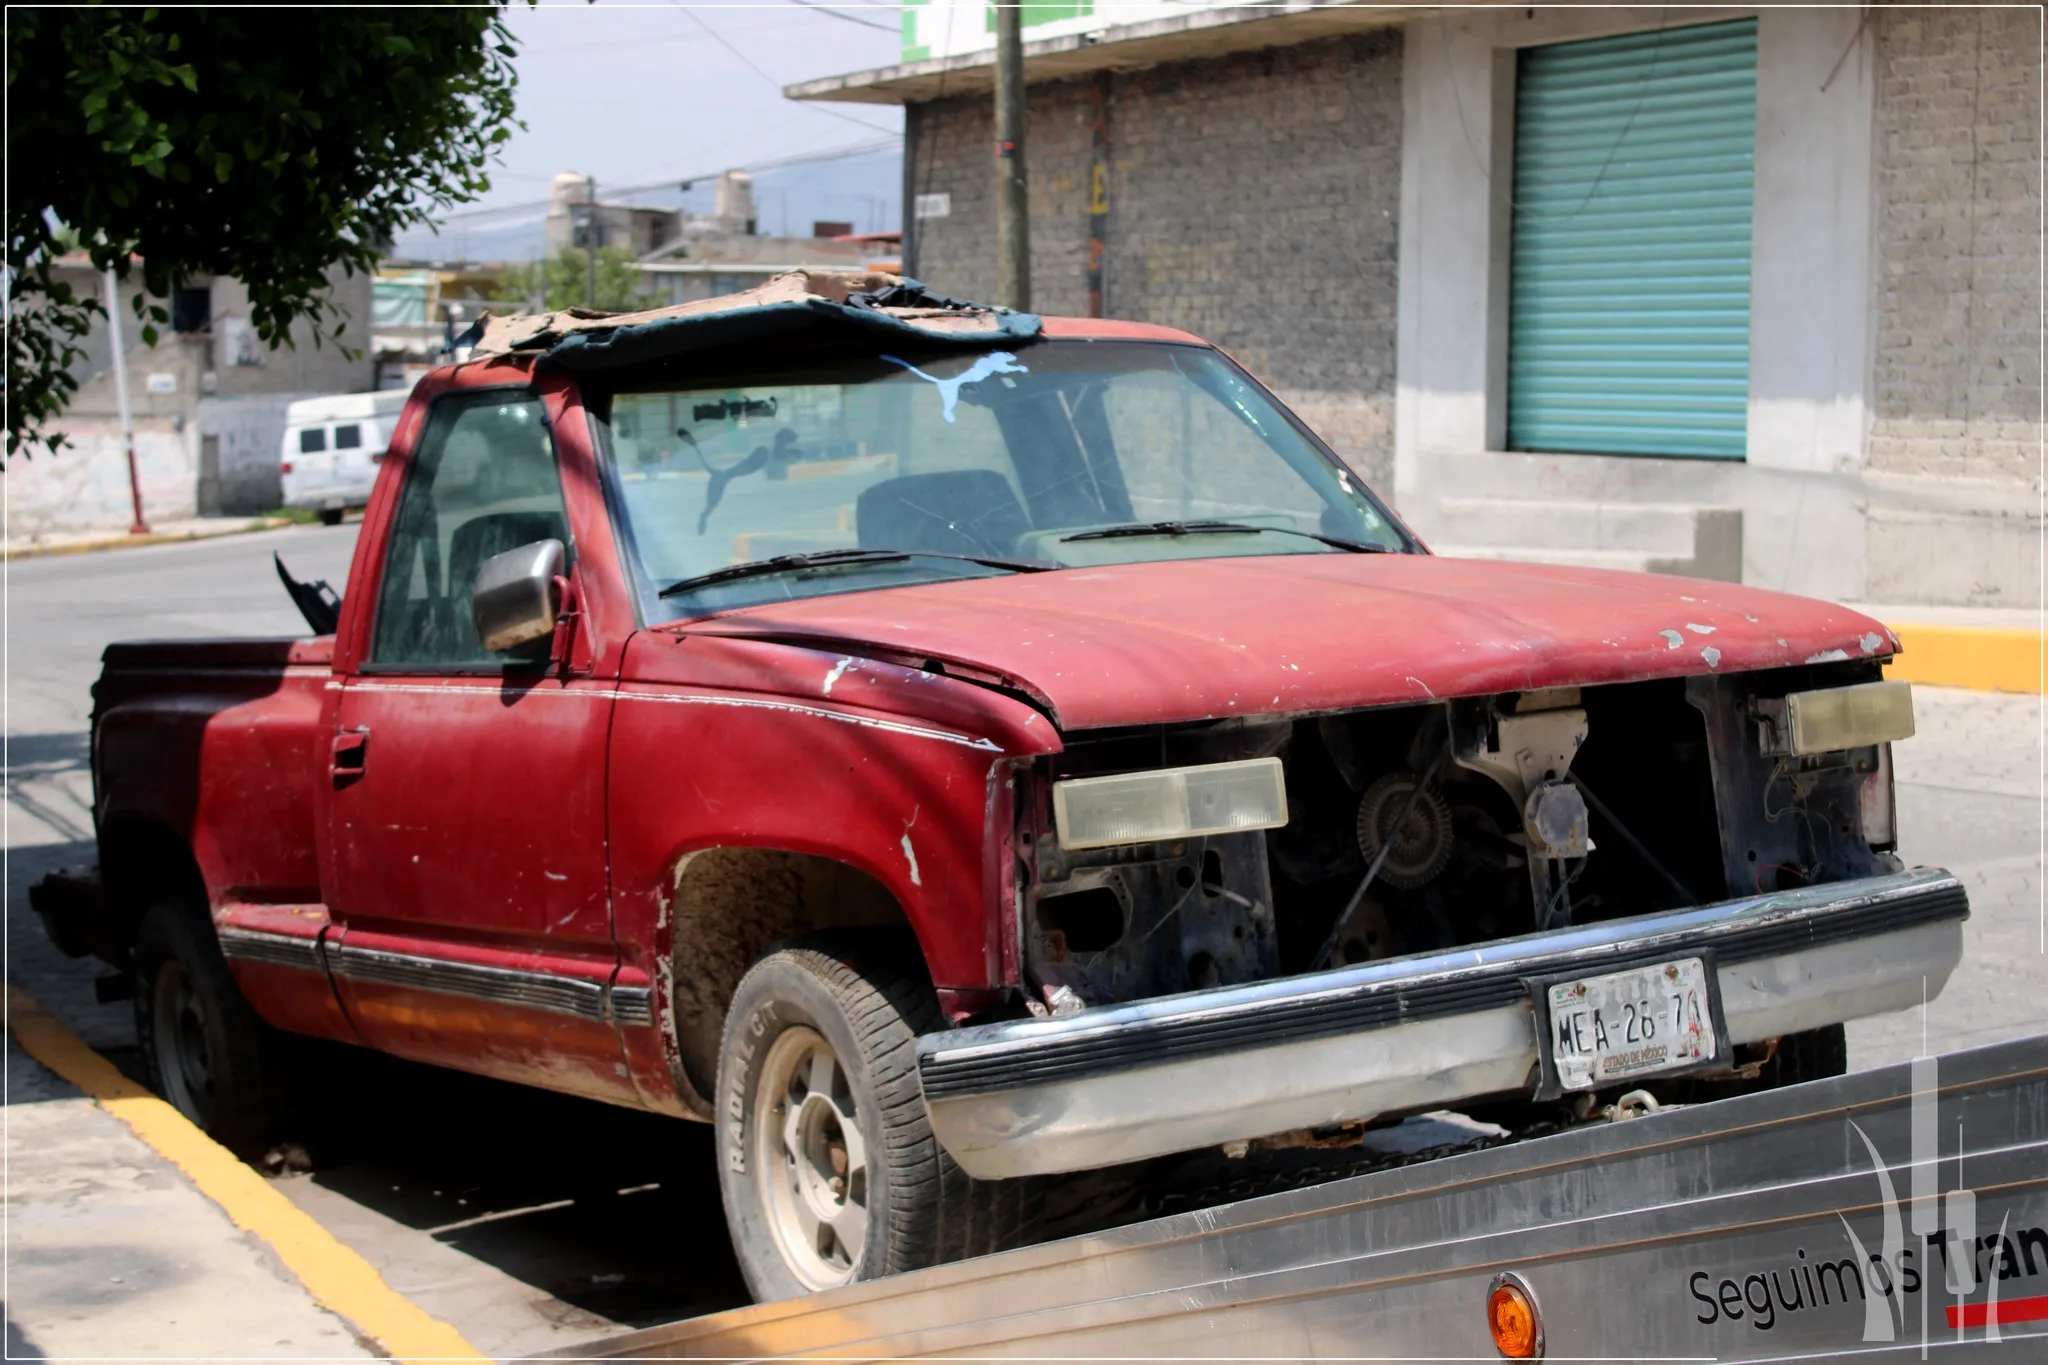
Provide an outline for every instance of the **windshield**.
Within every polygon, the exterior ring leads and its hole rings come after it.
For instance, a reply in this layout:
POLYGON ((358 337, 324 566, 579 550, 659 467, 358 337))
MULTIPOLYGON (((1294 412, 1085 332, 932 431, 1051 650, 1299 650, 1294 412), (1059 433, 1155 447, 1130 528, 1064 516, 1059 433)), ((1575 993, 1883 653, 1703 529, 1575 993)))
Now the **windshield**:
POLYGON ((1221 556, 1405 551, 1409 546, 1371 495, 1218 352, 1184 344, 1061 340, 1001 352, 888 355, 802 362, 764 380, 757 366, 744 377, 614 394, 609 408, 612 463, 628 548, 648 620, 662 620, 787 599, 1037 569, 1221 556))

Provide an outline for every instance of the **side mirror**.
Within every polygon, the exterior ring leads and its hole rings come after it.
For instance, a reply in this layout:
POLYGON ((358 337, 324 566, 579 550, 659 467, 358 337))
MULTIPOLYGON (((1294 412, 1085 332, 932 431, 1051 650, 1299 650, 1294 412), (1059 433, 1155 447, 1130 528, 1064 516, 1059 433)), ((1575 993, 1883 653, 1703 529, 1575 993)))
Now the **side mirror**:
POLYGON ((559 609, 557 578, 564 573, 566 552, 561 540, 545 539, 512 549, 486 560, 475 577, 472 598, 473 618, 482 647, 490 652, 504 652, 554 633, 559 609))

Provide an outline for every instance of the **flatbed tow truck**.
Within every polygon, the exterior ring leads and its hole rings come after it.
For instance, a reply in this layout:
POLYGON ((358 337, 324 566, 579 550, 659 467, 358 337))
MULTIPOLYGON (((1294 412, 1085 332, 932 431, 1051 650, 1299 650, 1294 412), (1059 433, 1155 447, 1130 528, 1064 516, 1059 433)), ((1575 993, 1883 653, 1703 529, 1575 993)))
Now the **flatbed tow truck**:
POLYGON ((1823 1358, 2048 1360, 2048 1035, 1701 1105, 1669 1109, 972 1260, 634 1332, 559 1354, 615 1359, 1486 1359, 1787 1361, 1823 1358))

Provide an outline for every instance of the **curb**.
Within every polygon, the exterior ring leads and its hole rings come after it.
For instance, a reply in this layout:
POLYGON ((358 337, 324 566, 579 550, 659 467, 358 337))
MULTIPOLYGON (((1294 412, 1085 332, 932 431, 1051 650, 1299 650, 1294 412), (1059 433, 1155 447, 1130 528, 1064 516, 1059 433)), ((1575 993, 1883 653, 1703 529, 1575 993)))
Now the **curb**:
POLYGON ((1887 621, 1901 643, 1901 653, 1885 666, 1885 677, 1928 685, 1992 692, 2040 695, 2043 691, 2044 659, 2048 659, 2048 637, 2042 630, 2007 627, 1982 627, 1887 621))
POLYGON ((388 1357, 407 1362, 488 1361, 451 1326, 431 1316, 391 1287, 372 1265, 166 1102, 127 1078, 24 992, 10 984, 6 987, 7 1025, 26 1054, 73 1085, 125 1125, 218 1206, 234 1224, 264 1242, 317 1303, 344 1319, 388 1357))
POLYGON ((294 524, 291 519, 282 517, 257 518, 245 525, 215 531, 132 535, 124 533, 88 540, 45 546, 30 545, 10 546, 0 551, 0 563, 22 559, 94 552, 106 550, 214 539, 272 529, 294 524))

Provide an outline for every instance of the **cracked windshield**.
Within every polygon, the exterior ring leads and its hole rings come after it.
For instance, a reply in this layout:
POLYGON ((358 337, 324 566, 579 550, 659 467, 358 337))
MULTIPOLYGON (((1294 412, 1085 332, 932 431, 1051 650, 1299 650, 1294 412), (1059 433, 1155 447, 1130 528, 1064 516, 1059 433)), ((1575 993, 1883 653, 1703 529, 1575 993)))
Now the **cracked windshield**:
POLYGON ((1404 540, 1360 482, 1299 431, 1241 374, 1213 353, 1174 344, 1053 341, 1007 351, 852 357, 789 370, 775 383, 718 383, 614 395, 611 419, 614 460, 639 586, 650 620, 782 600, 942 580, 1138 561, 1244 555, 1402 551, 1404 540))

